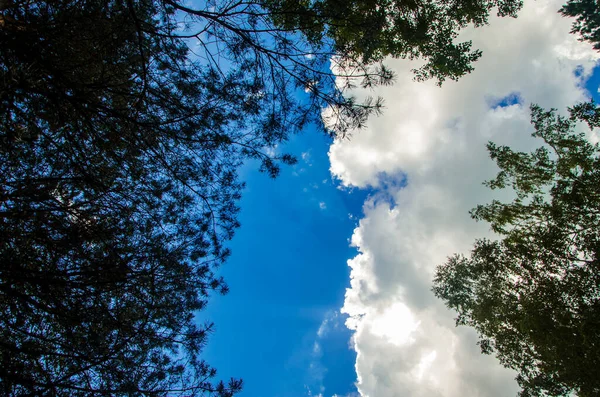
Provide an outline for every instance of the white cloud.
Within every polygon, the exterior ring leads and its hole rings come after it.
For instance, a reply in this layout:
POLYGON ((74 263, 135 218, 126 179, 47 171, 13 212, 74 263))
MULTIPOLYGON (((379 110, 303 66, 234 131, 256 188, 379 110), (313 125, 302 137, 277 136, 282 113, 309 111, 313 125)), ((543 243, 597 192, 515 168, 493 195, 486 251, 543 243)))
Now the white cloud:
POLYGON ((308 165, 310 166, 312 165, 311 158, 311 154, 309 149, 308 151, 304 152, 301 153, 301 157, 304 162, 308 165))
MULTIPOLYGON (((398 74, 396 85, 378 90, 386 101, 386 111, 382 117, 370 120, 367 129, 354 133, 351 140, 337 140, 330 149, 331 172, 346 186, 374 186, 381 190, 364 205, 365 214, 351 237, 359 252, 350 262, 351 278, 342 311, 351 316, 345 324, 355 332, 352 340, 356 354, 357 387, 362 396, 383 397, 403 395, 412 397, 513 396, 518 392, 514 373, 501 367, 495 358, 481 355, 472 329, 454 327, 453 315, 430 292, 433 270, 451 253, 468 251, 474 238, 488 234, 488 226, 471 221, 467 211, 477 204, 489 201, 492 196, 480 182, 495 176, 496 169, 484 147, 489 140, 526 150, 538 143, 530 136, 529 103, 562 110, 584 98, 580 78, 572 71, 581 64, 584 77, 589 74, 598 57, 589 44, 579 43, 569 32, 571 21, 556 14, 561 2, 527 2, 518 19, 491 19, 490 26, 465 33, 484 53, 474 72, 457 82, 446 82, 441 90, 432 82, 414 83, 410 70, 417 64, 406 61, 389 61, 398 74), (490 109, 490 98, 502 98, 517 92, 523 103, 490 109), (380 183, 378 175, 405 175, 407 182, 405 187, 380 183)), ((494 192, 494 197, 499 198, 507 193, 494 192)))
POLYGON ((397 302, 388 307, 382 312, 376 314, 370 324, 370 331, 375 336, 384 338, 387 342, 397 346, 413 344, 415 340, 411 336, 419 327, 421 321, 417 321, 409 308, 401 302, 397 302))
POLYGON ((319 207, 321 210, 325 210, 327 207, 325 202, 321 201, 320 203, 319 201, 319 207))
POLYGON ((333 330, 337 330, 341 323, 343 325, 339 311, 330 311, 326 313, 326 314, 317 331, 318 338, 322 338, 329 334, 333 330))
POLYGON ((322 355, 321 354, 321 347, 320 345, 316 340, 313 345, 313 355, 318 356, 322 355))

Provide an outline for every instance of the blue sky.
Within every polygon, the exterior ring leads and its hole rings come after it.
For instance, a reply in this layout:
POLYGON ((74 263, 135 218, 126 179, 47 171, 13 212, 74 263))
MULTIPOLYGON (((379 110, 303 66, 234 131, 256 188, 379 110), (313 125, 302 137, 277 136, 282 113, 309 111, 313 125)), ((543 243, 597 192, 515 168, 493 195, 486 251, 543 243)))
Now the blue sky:
POLYGON ((255 164, 246 165, 240 173, 247 184, 240 204, 242 209, 239 219, 242 225, 231 243, 232 255, 221 271, 232 291, 226 296, 213 298, 202 317, 215 322, 216 329, 206 349, 207 361, 217 368, 221 376, 239 376, 244 378, 245 386, 241 396, 297 396, 316 395, 324 390, 329 394, 347 395, 355 390, 355 352, 349 347, 350 331, 343 325, 344 319, 339 313, 348 284, 349 268, 345 262, 356 254, 356 249, 349 246, 349 238, 362 214, 362 206, 369 193, 368 189, 340 189, 330 174, 327 153, 332 139, 313 130, 293 137, 281 150, 295 154, 299 160, 295 166, 285 166, 276 180, 258 172, 255 164), (325 320, 326 324, 319 337, 318 332, 325 320))
POLYGON ((418 64, 405 61, 389 62, 398 75, 396 85, 357 95, 382 95, 388 105, 383 116, 369 121, 365 130, 355 133, 351 140, 335 141, 313 131, 292 138, 283 150, 298 155, 299 164, 284 168, 280 177, 273 181, 250 164, 240 172, 248 184, 241 203, 241 226, 231 244, 233 254, 221 272, 231 287, 230 295, 213 298, 201 316, 217 324, 205 351, 207 361, 218 369, 220 377, 244 377, 243 397, 347 396, 357 392, 370 397, 494 397, 515 396, 517 389, 513 373, 502 368, 494 358, 479 354, 476 335, 468 329, 454 327, 453 315, 429 293, 432 270, 454 252, 467 252, 474 238, 489 235, 488 228, 469 219, 468 210, 495 197, 480 183, 497 172, 484 149, 489 140, 527 150, 540 144, 530 137, 529 103, 563 110, 590 95, 598 96, 599 77, 598 54, 569 34, 570 21, 555 14, 561 2, 528 2, 518 19, 490 19, 490 26, 465 33, 484 54, 473 73, 457 83, 447 82, 440 90, 433 82, 414 83, 410 70, 418 64), (355 318, 345 326, 346 313, 355 318))
MULTIPOLYGON (((205 351, 208 362, 215 366, 222 377, 237 376, 244 378, 245 386, 241 396, 264 396, 283 397, 337 394, 343 396, 356 392, 355 352, 349 344, 352 332, 343 325, 347 316, 338 312, 343 305, 345 289, 349 286, 349 269, 346 262, 357 254, 356 248, 350 246, 349 238, 363 214, 363 204, 376 193, 372 188, 345 188, 331 175, 328 155, 331 139, 310 129, 305 133, 294 137, 280 150, 294 153, 300 161, 294 166, 284 167, 280 176, 274 180, 259 172, 257 164, 248 164, 240 171, 247 184, 241 203, 241 226, 231 244, 233 255, 221 271, 232 290, 227 296, 213 298, 201 317, 215 322, 216 327, 205 351)), ((519 92, 512 92, 504 97, 489 99, 488 104, 492 108, 523 104, 519 92)), ((377 194, 385 193, 391 184, 401 188, 406 182, 401 175, 382 173, 379 177, 382 187, 377 194)), ((585 83, 586 90, 598 99, 599 69, 585 83)))

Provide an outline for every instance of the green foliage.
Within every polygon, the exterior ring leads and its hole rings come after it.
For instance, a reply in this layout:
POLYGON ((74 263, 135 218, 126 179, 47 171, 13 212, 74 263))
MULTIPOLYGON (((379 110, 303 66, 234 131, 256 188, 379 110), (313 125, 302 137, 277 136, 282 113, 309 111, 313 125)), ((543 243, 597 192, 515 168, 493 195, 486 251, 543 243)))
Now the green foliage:
POLYGON ((309 1, 287 0, 263 0, 272 13, 275 22, 287 29, 300 28, 312 42, 320 42, 324 39, 334 47, 336 52, 355 58, 364 63, 380 61, 387 56, 425 60, 425 65, 415 71, 417 81, 435 77, 440 84, 447 78, 455 80, 474 69, 472 65, 481 55, 481 51, 471 49, 472 42, 455 43, 460 30, 470 24, 481 26, 487 23, 490 12, 495 8, 498 15, 515 17, 522 4, 521 0, 431 1, 397 0, 325 0, 309 1))
POLYGON ((512 202, 504 203, 497 201, 477 207, 471 214, 475 219, 489 222, 493 230, 502 237, 499 241, 477 240, 470 256, 455 255, 437 269, 432 291, 451 308, 458 312, 457 325, 473 326, 480 335, 480 345, 483 353, 495 353, 503 365, 517 371, 522 396, 564 396, 574 391, 578 396, 597 396, 600 392, 600 381, 597 375, 600 360, 600 146, 590 143, 585 136, 574 132, 578 122, 585 121, 593 128, 599 126, 600 109, 592 103, 584 103, 571 108, 569 119, 532 105, 532 123, 535 128, 534 136, 542 139, 545 145, 530 153, 516 152, 505 146, 487 145, 491 155, 501 169, 496 178, 486 183, 492 189, 512 189, 517 195, 512 202))
POLYGON ((593 44, 595 50, 600 50, 600 11, 596 0, 570 0, 561 8, 560 12, 565 16, 572 17, 576 19, 573 25, 572 32, 580 34, 582 39, 588 41, 593 44))

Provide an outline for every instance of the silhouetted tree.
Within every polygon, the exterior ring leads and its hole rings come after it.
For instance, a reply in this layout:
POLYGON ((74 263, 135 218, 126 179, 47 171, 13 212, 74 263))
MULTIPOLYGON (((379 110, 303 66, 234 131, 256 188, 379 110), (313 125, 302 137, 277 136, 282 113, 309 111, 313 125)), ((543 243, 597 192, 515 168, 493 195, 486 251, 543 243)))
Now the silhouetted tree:
POLYGON ((593 44, 594 49, 600 50, 600 11, 597 2, 594 0, 569 0, 560 10, 561 14, 568 17, 574 17, 575 21, 571 32, 579 34, 582 40, 588 41, 593 44))
POLYGON ((500 168, 498 176, 486 184, 493 189, 513 188, 517 198, 507 204, 497 201, 476 207, 472 214, 475 219, 489 222, 493 230, 502 237, 499 241, 477 240, 470 257, 455 255, 436 270, 433 292, 451 308, 458 312, 457 325, 470 325, 478 331, 482 353, 495 353, 503 365, 518 372, 517 380, 522 388, 521 396, 566 396, 573 392, 580 396, 590 397, 600 395, 600 380, 597 373, 600 361, 600 146, 589 142, 584 135, 573 132, 577 122, 585 121, 592 127, 600 127, 600 109, 590 102, 570 108, 570 119, 532 106, 532 122, 535 128, 534 136, 542 139, 545 145, 530 153, 517 152, 505 146, 487 145, 491 155, 500 168))
POLYGON ((362 63, 377 62, 388 56, 398 58, 421 59, 425 61, 424 65, 414 71, 418 80, 436 78, 440 84, 447 78, 454 80, 473 70, 473 62, 480 58, 482 51, 472 48, 472 42, 455 42, 461 29, 471 24, 481 26, 487 23, 491 9, 496 9, 497 15, 515 17, 522 4, 520 0, 433 1, 397 0, 322 0, 312 1, 282 0, 264 0, 273 11, 273 17, 276 22, 287 28, 298 28, 305 32, 310 41, 317 42, 327 38, 336 52, 346 56, 350 55, 362 63))
POLYGON ((459 29, 470 23, 483 24, 493 6, 503 15, 515 15, 520 1, 415 2, 411 1, 206 1, 192 7, 179 0, 135 0, 113 1, 75 0, 0 0, 0 388, 7 395, 230 395, 242 388, 239 379, 225 384, 213 380, 215 372, 199 355, 212 325, 200 325, 194 314, 205 305, 211 291, 226 292, 227 286, 214 272, 229 254, 224 245, 238 225, 236 204, 242 187, 235 170, 247 159, 259 159, 262 169, 275 177, 281 164, 296 161, 288 154, 274 154, 272 149, 311 122, 338 137, 363 125, 367 117, 382 107, 379 98, 359 102, 345 94, 348 87, 391 83, 394 75, 380 63, 385 56, 424 58, 427 64, 417 71, 417 78, 455 79, 470 71, 480 53, 468 43, 453 43, 459 29))

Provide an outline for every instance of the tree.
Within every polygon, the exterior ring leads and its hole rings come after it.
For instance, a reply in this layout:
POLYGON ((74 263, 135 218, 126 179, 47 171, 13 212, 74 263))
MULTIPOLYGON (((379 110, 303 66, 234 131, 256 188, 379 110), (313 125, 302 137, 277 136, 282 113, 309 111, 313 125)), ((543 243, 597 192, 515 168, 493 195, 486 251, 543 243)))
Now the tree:
MULTIPOLYGON (((377 102, 356 103, 343 97, 339 89, 324 89, 334 81, 321 68, 328 56, 271 23, 260 4, 234 3, 206 4, 205 9, 190 9, 175 1, 6 1, 0 2, 0 160, 0 389, 7 395, 207 395, 230 396, 241 388, 241 381, 213 382, 216 371, 201 359, 201 349, 213 325, 200 325, 195 313, 205 305, 212 291, 227 292, 227 285, 214 271, 229 255, 224 245, 238 225, 236 203, 243 185, 237 178, 236 169, 245 159, 260 159, 263 169, 275 177, 279 162, 293 163, 293 157, 266 153, 311 120, 320 122, 320 108, 331 105, 341 131, 361 124, 369 113, 380 108, 377 102), (308 89, 310 96, 300 97, 299 88, 308 89)), ((338 66, 367 83, 386 82, 392 77, 383 67, 356 64, 349 60, 338 66)))
POLYGON ((436 79, 440 85, 447 78, 455 80, 473 70, 472 64, 482 55, 480 50, 473 50, 471 41, 456 43, 455 41, 461 29, 472 23, 476 27, 486 24, 491 10, 497 9, 497 15, 515 17, 523 2, 519 0, 434 1, 396 0, 324 0, 310 1, 284 0, 265 0, 277 24, 289 29, 295 28, 303 30, 311 42, 318 42, 327 38, 335 52, 352 57, 362 63, 381 61, 384 57, 391 56, 396 58, 423 59, 425 64, 414 71, 417 80, 436 79))
POLYGON ((554 110, 546 111, 535 105, 531 109, 534 136, 542 139, 545 145, 530 153, 517 152, 505 146, 487 145, 491 155, 501 169, 496 178, 486 183, 492 189, 512 188, 517 196, 512 202, 504 203, 497 201, 476 207, 471 214, 475 219, 489 222, 493 231, 502 238, 498 241, 483 239, 477 240, 469 257, 454 255, 436 270, 433 292, 451 308, 458 312, 457 325, 467 325, 475 328, 480 336, 479 344, 483 353, 495 353, 503 365, 518 372, 517 380, 522 388, 521 396, 565 396, 572 392, 580 396, 596 396, 600 394, 600 381, 597 375, 600 361, 600 146, 589 142, 583 134, 574 132, 578 122, 587 122, 591 128, 600 128, 600 109, 592 103, 583 103, 569 110, 570 118, 557 115, 554 110))
POLYGON ((593 44, 594 49, 600 50, 600 13, 598 10, 598 6, 594 0, 569 0, 560 10, 561 14, 570 17, 575 17, 575 21, 571 32, 579 34, 581 39, 588 41, 593 44))
POLYGON ((268 143, 256 135, 252 146, 242 132, 224 133, 240 121, 240 114, 229 109, 248 82, 230 82, 232 76, 216 76, 212 70, 187 64, 187 49, 182 42, 159 36, 163 25, 153 21, 160 9, 152 2, 21 2, 2 4, 1 102, 0 253, 0 387, 5 395, 130 395, 205 394, 228 396, 241 388, 240 380, 212 383, 215 371, 202 360, 199 353, 212 325, 199 326, 193 313, 204 306, 211 290, 226 292, 226 285, 214 273, 214 268, 228 256, 223 244, 237 226, 235 201, 241 186, 235 177, 235 168, 243 158, 232 149, 223 150, 227 139, 257 150, 268 143), (144 34, 144 28, 156 31, 154 35, 144 34))
POLYGON ((201 359, 201 350, 212 324, 201 326, 195 316, 214 292, 227 292, 227 285, 214 273, 229 255, 225 244, 238 226, 236 204, 243 186, 235 173, 239 165, 250 159, 260 160, 262 169, 275 177, 281 164, 296 161, 288 154, 271 155, 272 149, 311 122, 336 136, 362 126, 368 116, 381 110, 381 101, 373 98, 360 103, 345 93, 354 84, 369 86, 391 83, 394 75, 380 63, 385 56, 422 58, 427 62, 416 78, 455 79, 470 71, 480 53, 467 43, 453 43, 459 29, 470 23, 484 24, 492 7, 498 7, 501 14, 515 16, 520 1, 415 2, 411 1, 295 1, 289 0, 207 1, 194 8, 179 0, 135 0, 113 1, 73 0, 0 0, 0 289, 0 387, 6 395, 232 395, 241 388, 241 381, 214 382, 215 370, 201 359), (330 120, 321 120, 324 107, 331 109, 330 120))

